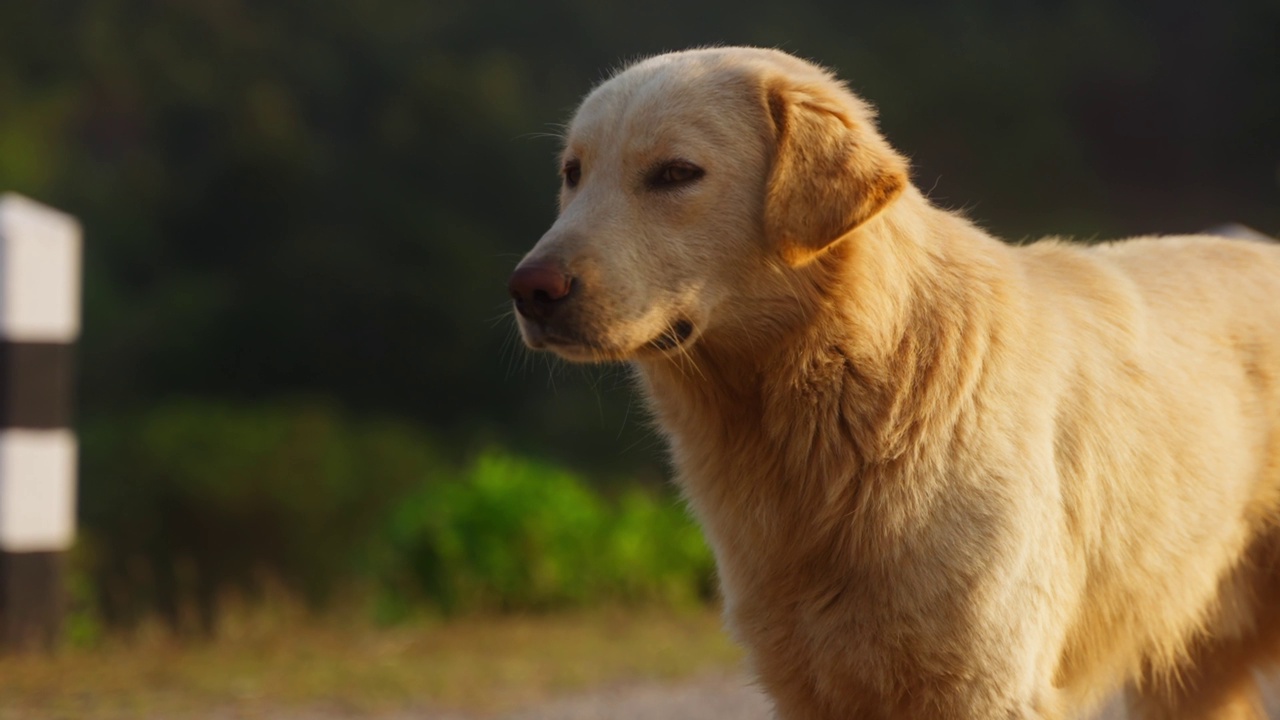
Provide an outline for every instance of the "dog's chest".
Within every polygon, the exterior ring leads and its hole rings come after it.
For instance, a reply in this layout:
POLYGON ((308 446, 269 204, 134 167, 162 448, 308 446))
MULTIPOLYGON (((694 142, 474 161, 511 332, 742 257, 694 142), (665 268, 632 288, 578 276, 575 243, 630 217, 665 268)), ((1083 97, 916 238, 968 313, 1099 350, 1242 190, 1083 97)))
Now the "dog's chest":
POLYGON ((964 626, 976 569, 998 566, 1008 550, 1000 517, 989 510, 1001 504, 969 481, 942 474, 969 470, 955 458, 917 446, 892 461, 871 462, 859 452, 858 436, 866 436, 867 415, 855 415, 854 389, 834 367, 827 381, 787 385, 801 390, 761 397, 732 411, 714 403, 697 403, 695 393, 659 382, 649 386, 660 424, 668 436, 680 483, 715 551, 729 618, 744 641, 755 648, 787 643, 812 646, 805 655, 833 652, 849 662, 866 657, 870 673, 890 659, 920 651, 918 646, 939 647, 938 637, 964 626), (801 396, 805 408, 784 407, 801 396))
POLYGON ((879 686, 922 662, 946 668, 949 654, 972 643, 963 634, 973 623, 975 575, 1006 562, 1000 519, 980 509, 991 507, 991 499, 947 491, 956 484, 930 470, 940 465, 925 458, 870 466, 838 447, 816 443, 807 454, 776 445, 763 435, 746 433, 718 448, 677 435, 671 439, 681 483, 716 554, 727 617, 736 635, 759 657, 790 657, 796 662, 839 670, 845 682, 879 686))
POLYGON ((941 496, 910 486, 928 471, 907 466, 867 470, 854 459, 825 457, 817 451, 807 456, 808 462, 789 467, 768 453, 768 445, 758 439, 750 444, 767 452, 743 454, 735 463, 714 463, 686 457, 680 464, 680 480, 716 553, 722 585, 730 606, 747 597, 760 605, 786 609, 795 622, 826 629, 837 623, 855 635, 860 627, 888 629, 902 639, 919 632, 939 633, 935 620, 946 606, 964 601, 950 589, 968 581, 957 569, 970 567, 972 555, 990 551, 991 530, 966 512, 963 501, 948 505, 941 496))
POLYGON ((822 538, 790 538, 791 544, 767 545, 766 534, 747 538, 741 529, 723 533, 708 526, 708 535, 717 552, 726 619, 733 635, 748 648, 754 668, 769 687, 813 687, 819 695, 866 703, 862 717, 877 717, 871 710, 900 706, 903 697, 925 692, 933 681, 960 671, 976 640, 966 633, 975 628, 971 615, 974 605, 969 586, 934 556, 930 558, 926 540, 902 541, 876 558, 860 550, 873 541, 853 529, 822 538))

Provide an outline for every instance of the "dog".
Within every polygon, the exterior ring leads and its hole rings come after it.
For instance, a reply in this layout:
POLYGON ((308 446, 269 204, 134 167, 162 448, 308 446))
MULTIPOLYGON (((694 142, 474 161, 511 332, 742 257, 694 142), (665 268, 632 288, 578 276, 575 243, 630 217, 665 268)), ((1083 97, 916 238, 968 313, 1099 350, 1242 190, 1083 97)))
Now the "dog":
POLYGON ((677 481, 715 553, 728 630, 746 647, 751 668, 784 720, 1077 718, 1126 687, 1130 710, 1145 718, 1260 718, 1252 671, 1280 642, 1280 246, 1204 236, 1141 238, 1087 247, 1051 239, 1016 247, 992 238, 964 217, 933 205, 911 182, 907 163, 877 131, 872 108, 825 69, 777 50, 710 47, 661 55, 630 65, 588 93, 568 126, 561 161, 560 214, 511 275, 509 286, 523 340, 574 362, 629 362, 669 448, 677 481))

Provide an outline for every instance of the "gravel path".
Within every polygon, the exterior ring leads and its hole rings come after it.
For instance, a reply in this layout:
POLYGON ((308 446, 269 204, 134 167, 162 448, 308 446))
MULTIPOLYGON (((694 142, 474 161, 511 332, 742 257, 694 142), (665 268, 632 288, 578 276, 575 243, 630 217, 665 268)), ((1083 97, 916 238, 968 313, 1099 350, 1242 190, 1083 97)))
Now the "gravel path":
MULTIPOLYGON (((594 691, 505 716, 500 720, 772 720, 769 701, 744 677, 734 675, 712 677, 675 685, 653 683, 622 686, 594 691)), ((1280 718, 1280 694, 1274 680, 1262 686, 1270 718, 1280 718)), ((1093 720, 1126 720, 1122 700, 1117 699, 1102 710, 1093 720)))
MULTIPOLYGON (((699 681, 677 685, 646 684, 600 690, 550 703, 540 707, 505 716, 502 720, 772 720, 770 705, 765 696, 752 686, 746 678, 739 676, 703 678, 699 681)), ((1107 708, 1094 720, 1124 720, 1125 714, 1118 703, 1107 708)))
MULTIPOLYGON (((705 677, 681 683, 665 684, 653 682, 621 685, 604 688, 548 702, 491 720, 773 720, 769 701, 744 677, 737 674, 705 677)), ((478 720, 467 716, 427 712, 380 716, 377 720, 478 720)), ((356 720, 348 714, 317 712, 276 716, 272 720, 356 720)), ((1264 686, 1264 696, 1271 718, 1280 718, 1280 695, 1274 682, 1264 686)), ((1091 720, 1127 720, 1122 704, 1116 700, 1091 720)), ((240 717, 213 714, 200 720, 229 720, 240 717)))
POLYGON ((771 720, 770 703, 743 676, 708 677, 694 682, 671 685, 651 683, 608 688, 561 700, 506 716, 502 720, 771 720))
MULTIPOLYGON (((678 684, 645 683, 602 689, 563 699, 504 716, 499 720, 772 720, 769 701, 745 677, 734 675, 709 677, 678 684)), ((1280 719, 1280 677, 1262 683, 1263 696, 1269 718, 1280 719)), ((1122 701, 1118 698, 1090 720, 1127 720, 1122 701)), ((415 720, 469 720, 461 717, 430 717, 415 720)))

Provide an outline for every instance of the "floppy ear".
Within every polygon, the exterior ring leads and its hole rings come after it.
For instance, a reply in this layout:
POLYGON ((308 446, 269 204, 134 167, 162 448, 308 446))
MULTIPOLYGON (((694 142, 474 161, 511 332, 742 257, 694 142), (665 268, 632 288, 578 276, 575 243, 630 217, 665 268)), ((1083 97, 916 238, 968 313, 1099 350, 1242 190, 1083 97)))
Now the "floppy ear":
POLYGON ((868 122, 865 126, 851 116, 849 103, 856 100, 838 98, 832 90, 815 84, 799 85, 783 80, 766 88, 766 102, 776 141, 776 149, 765 198, 764 215, 765 232, 788 265, 801 266, 878 213, 902 192, 908 182, 905 161, 895 153, 868 122))

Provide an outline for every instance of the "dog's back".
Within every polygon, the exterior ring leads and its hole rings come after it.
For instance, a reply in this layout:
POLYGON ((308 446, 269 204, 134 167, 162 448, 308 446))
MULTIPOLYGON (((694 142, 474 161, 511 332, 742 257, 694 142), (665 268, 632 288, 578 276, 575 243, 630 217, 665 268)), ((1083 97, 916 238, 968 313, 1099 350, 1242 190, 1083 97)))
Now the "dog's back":
POLYGON ((1080 687, 1105 687, 1108 676, 1140 676, 1151 692, 1142 702, 1157 705, 1203 668, 1212 668, 1226 686, 1247 680, 1247 669, 1264 649, 1255 630, 1280 603, 1276 579, 1279 544, 1274 529, 1280 513, 1280 301, 1280 246, 1204 236, 1136 239, 1089 248, 1048 244, 1023 248, 1037 305, 1033 311, 1049 331, 1032 336, 1041 381, 1059 383, 1049 400, 1053 407, 1057 466, 1081 588, 1065 658, 1081 671, 1080 687))

